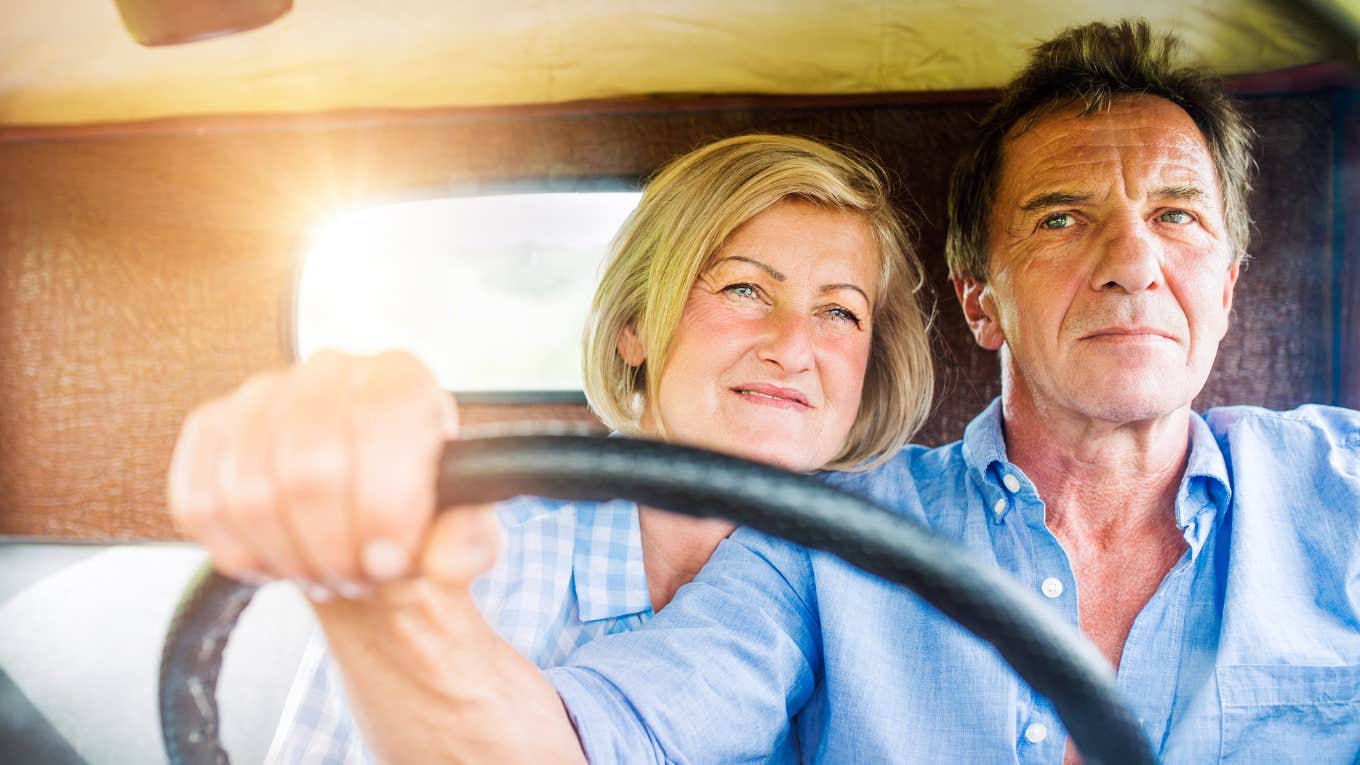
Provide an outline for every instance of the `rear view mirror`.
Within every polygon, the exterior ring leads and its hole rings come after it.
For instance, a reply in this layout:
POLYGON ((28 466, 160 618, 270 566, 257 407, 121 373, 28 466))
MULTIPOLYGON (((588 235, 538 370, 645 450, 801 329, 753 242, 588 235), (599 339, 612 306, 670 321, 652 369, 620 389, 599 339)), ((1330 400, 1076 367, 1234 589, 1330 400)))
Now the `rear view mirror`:
POLYGON ((134 40, 143 46, 157 46, 187 43, 256 28, 274 21, 292 8, 292 0, 142 0, 115 0, 125 27, 134 40))

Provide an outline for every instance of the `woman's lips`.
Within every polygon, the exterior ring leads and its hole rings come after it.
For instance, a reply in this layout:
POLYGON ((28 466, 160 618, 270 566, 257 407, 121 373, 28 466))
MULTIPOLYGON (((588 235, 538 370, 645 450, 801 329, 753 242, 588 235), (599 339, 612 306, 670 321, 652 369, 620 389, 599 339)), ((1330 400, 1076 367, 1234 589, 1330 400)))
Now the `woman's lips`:
POLYGON ((790 410, 801 411, 811 408, 806 396, 799 390, 764 384, 745 384, 733 387, 732 391, 752 403, 790 410))

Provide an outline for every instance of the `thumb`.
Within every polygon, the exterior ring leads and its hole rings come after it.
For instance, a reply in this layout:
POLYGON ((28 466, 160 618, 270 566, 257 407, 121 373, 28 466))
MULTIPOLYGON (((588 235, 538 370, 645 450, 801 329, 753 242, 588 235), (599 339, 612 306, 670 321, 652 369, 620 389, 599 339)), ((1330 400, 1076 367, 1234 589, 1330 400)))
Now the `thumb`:
POLYGON ((466 587, 471 580, 491 569, 500 556, 504 543, 504 534, 494 512, 492 504, 453 507, 439 514, 433 521, 421 554, 421 572, 428 579, 448 585, 466 587))

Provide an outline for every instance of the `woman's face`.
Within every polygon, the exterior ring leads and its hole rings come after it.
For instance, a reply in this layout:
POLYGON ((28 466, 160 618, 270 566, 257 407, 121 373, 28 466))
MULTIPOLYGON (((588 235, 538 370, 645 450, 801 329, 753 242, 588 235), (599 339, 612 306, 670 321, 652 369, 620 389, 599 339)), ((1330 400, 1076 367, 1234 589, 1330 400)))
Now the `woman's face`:
MULTIPOLYGON (((878 287, 879 254, 867 221, 859 215, 826 209, 800 201, 781 201, 732 232, 693 285, 660 378, 659 395, 644 411, 643 426, 653 431, 659 419, 671 439, 800 471, 819 469, 839 453, 858 412, 872 333, 873 298, 878 287)), ((628 336, 619 345, 626 362, 643 361, 634 337, 628 336)))

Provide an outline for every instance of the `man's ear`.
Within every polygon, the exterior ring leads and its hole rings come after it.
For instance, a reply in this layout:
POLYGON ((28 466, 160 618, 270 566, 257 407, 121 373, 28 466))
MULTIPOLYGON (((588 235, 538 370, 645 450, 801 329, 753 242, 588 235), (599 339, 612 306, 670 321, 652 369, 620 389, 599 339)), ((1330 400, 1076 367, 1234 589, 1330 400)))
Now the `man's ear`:
POLYGON ((1240 274, 1241 265, 1241 261, 1239 260, 1231 265, 1228 270, 1228 274, 1224 288, 1223 305, 1225 313, 1229 313, 1231 310, 1236 283, 1240 274))
POLYGON ((645 348, 637 334, 635 324, 631 323, 620 332, 616 347, 621 358, 628 366, 636 368, 642 365, 646 357, 645 348))
POLYGON ((995 351, 1000 349, 1005 339, 998 319, 995 302, 987 284, 972 278, 954 274, 952 279, 956 294, 968 324, 978 344, 985 349, 995 351))

